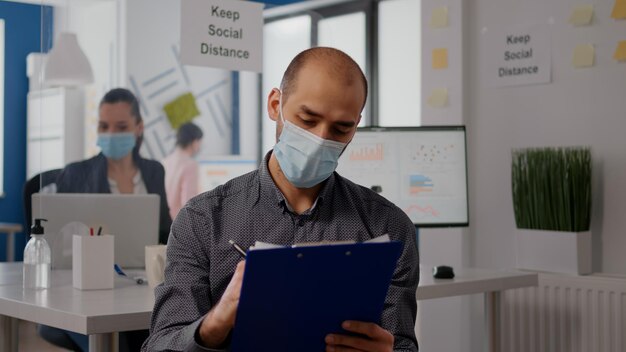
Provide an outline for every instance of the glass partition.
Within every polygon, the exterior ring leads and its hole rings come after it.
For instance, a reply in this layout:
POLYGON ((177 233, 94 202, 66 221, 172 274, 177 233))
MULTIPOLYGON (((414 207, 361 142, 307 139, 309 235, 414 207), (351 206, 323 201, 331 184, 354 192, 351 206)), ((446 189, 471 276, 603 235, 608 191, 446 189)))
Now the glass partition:
MULTIPOLYGON (((279 87, 281 78, 290 60, 302 50, 316 46, 336 47, 351 55, 365 73, 369 84, 369 93, 360 126, 415 126, 420 124, 420 8, 418 0, 389 0, 303 1, 281 6, 267 3, 264 12, 262 73, 242 72, 183 64, 181 60, 181 0, 85 1, 56 1, 40 0, 39 5, 21 4, 40 8, 42 14, 37 25, 40 43, 28 58, 28 87, 24 117, 26 123, 24 153, 26 179, 36 180, 34 191, 52 193, 59 192, 98 193, 103 192, 134 193, 135 183, 126 184, 111 170, 109 142, 102 137, 116 131, 135 134, 133 160, 151 160, 165 165, 166 176, 173 174, 167 160, 181 150, 179 143, 180 125, 192 123, 201 137, 188 157, 199 165, 211 165, 216 161, 236 159, 246 164, 245 171, 258 162, 276 143, 276 124, 267 115, 266 101, 271 89, 279 87), (74 81, 54 81, 49 76, 54 49, 68 43, 78 51, 66 60, 76 60, 81 54, 90 69, 89 80, 73 77, 74 81), (84 178, 96 177, 89 173, 103 172, 95 166, 96 159, 106 167, 97 184, 76 188, 84 179, 72 178, 69 185, 58 181, 59 173, 69 164, 78 163, 84 178), (131 119, 120 127, 113 121, 105 121, 103 107, 127 102, 131 119), (112 97, 106 94, 117 88, 124 88, 131 98, 119 92, 112 97), (399 40, 408 30, 411 34, 409 43, 399 40)), ((196 194, 219 182, 208 168, 198 167, 196 194)), ((27 227, 32 217, 28 196, 23 197, 27 227)), ((153 193, 142 187, 143 193, 153 193)))

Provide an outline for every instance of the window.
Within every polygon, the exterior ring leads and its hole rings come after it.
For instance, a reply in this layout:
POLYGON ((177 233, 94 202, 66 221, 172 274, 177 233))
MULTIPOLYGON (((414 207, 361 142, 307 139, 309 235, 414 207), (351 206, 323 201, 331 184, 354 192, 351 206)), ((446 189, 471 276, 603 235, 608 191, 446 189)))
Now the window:
POLYGON ((421 30, 420 0, 388 0, 380 2, 379 6, 378 59, 378 102, 379 106, 378 115, 379 126, 420 126, 421 102, 421 30))
POLYGON ((343 50, 357 62, 366 74, 370 87, 368 99, 360 126, 419 126, 421 122, 421 2, 417 0, 340 0, 331 2, 304 2, 283 6, 265 11, 264 50, 264 67, 261 96, 263 102, 261 114, 262 136, 262 152, 269 150, 275 143, 275 123, 267 117, 266 100, 271 88, 278 84, 289 62, 298 52, 313 46, 330 46, 343 50))
POLYGON ((285 70, 292 58, 300 52, 311 47, 311 17, 307 15, 288 18, 283 20, 269 23, 264 26, 264 43, 263 74, 261 99, 262 103, 262 153, 264 154, 275 145, 275 123, 268 118, 267 113, 267 96, 273 87, 277 87, 285 70))
MULTIPOLYGON (((366 27, 366 15, 364 11, 322 19, 318 21, 318 45, 332 47, 341 49, 353 58, 364 72, 367 72, 366 27)), ((361 127, 367 125, 367 107, 362 115, 361 121, 359 125, 361 127)))

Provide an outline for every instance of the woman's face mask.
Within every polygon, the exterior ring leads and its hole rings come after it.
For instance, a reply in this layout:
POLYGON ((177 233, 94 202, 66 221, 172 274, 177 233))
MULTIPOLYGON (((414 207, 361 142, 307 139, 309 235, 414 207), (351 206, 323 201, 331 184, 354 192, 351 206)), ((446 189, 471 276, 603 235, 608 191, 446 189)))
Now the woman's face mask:
POLYGON ((283 115, 282 110, 282 92, 281 94, 279 108, 279 116, 283 124, 283 128, 273 152, 282 170, 289 182, 298 188, 310 188, 326 180, 335 170, 338 164, 338 159, 345 148, 348 144, 335 141, 324 139, 286 120, 283 115))
POLYGON ((119 102, 115 103, 104 103, 100 105, 99 113, 97 145, 101 148, 102 153, 108 158, 118 160, 130 154, 137 143, 138 137, 142 132, 142 123, 136 121, 136 117, 132 115, 132 109, 130 104, 125 102, 119 102))
POLYGON ((130 132, 126 132, 124 133, 98 133, 97 144, 101 149, 102 153, 108 158, 115 160, 121 159, 130 153, 136 145, 136 137, 134 133, 130 132))

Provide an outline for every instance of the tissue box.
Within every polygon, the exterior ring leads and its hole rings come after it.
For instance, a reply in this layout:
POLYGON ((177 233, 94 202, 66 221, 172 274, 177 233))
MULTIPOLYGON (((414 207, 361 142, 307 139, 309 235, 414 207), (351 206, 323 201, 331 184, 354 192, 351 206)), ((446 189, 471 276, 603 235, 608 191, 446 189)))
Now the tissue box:
POLYGON ((83 290, 110 289, 114 289, 114 239, 113 235, 89 236, 73 235, 73 242, 72 266, 73 276, 73 287, 83 290))

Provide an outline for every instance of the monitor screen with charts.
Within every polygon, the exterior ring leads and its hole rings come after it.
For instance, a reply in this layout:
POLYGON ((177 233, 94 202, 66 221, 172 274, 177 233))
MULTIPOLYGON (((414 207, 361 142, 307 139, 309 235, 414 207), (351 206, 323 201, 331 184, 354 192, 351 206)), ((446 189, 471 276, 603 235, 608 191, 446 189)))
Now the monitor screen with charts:
POLYGON ((469 222, 468 207, 465 126, 460 126, 440 127, 388 128, 360 128, 339 160, 338 173, 356 183, 376 191, 402 209, 416 225, 424 227, 467 226, 469 222))
POLYGON ((136 195, 104 194, 36 194, 32 195, 32 210, 33 218, 43 218, 49 220, 43 223, 45 231, 45 237, 51 248, 53 269, 69 269, 72 265, 72 239, 74 234, 89 235, 89 229, 93 227, 96 232, 102 226, 102 234, 109 234, 114 235, 114 262, 124 268, 143 268, 145 264, 145 246, 158 244, 159 224, 159 213, 160 197, 154 194, 136 195))

